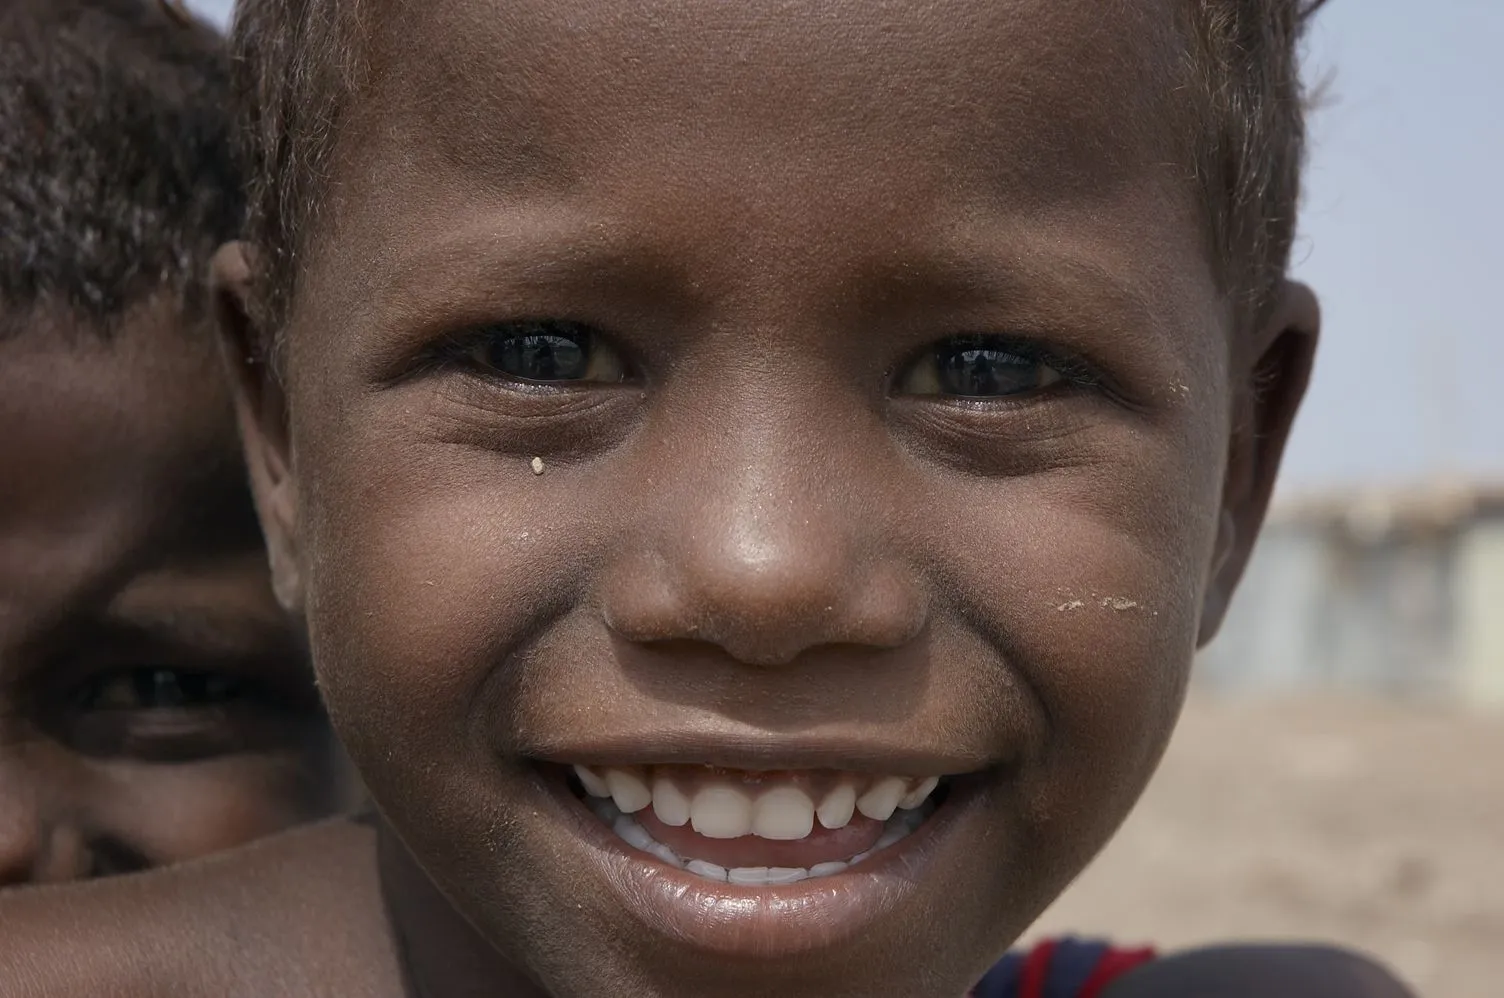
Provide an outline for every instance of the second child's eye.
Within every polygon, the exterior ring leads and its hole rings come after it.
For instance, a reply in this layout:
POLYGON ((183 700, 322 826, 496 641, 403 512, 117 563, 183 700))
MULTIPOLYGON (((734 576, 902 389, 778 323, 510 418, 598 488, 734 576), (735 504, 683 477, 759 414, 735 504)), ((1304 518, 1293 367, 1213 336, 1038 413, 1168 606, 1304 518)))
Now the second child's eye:
POLYGON ((902 373, 896 387, 901 394, 973 398, 995 398, 1025 395, 1046 389, 1062 380, 1061 371, 1005 340, 983 336, 969 336, 949 339, 929 348, 902 373))
POLYGON ((497 374, 522 382, 549 384, 568 383, 619 383, 626 379, 627 371, 620 355, 599 333, 584 324, 560 320, 527 320, 497 324, 484 330, 481 336, 469 342, 464 350, 465 360, 483 372, 497 374))
POLYGON ((221 672, 185 670, 161 667, 142 667, 107 674, 88 683, 78 692, 78 706, 86 710, 102 711, 117 710, 182 710, 221 706, 242 699, 246 694, 243 683, 221 672))

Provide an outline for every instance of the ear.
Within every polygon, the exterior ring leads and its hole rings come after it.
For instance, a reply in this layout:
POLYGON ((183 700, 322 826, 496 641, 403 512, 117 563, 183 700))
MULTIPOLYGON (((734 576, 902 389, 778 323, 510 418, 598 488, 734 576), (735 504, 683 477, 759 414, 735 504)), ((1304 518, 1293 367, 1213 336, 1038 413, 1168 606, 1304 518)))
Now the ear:
POLYGON ((1309 383, 1320 327, 1320 310, 1314 293, 1302 283, 1284 282, 1269 320, 1251 343, 1234 352, 1235 382, 1239 384, 1211 576, 1204 599, 1198 640, 1202 646, 1211 640, 1220 628, 1233 593, 1244 572, 1268 508, 1279 466, 1298 410, 1309 383))
POLYGON ((220 247, 212 262, 212 287, 222 355, 229 373, 240 434, 251 485, 268 552, 274 593, 281 607, 292 613, 302 612, 302 581, 296 531, 296 493, 289 436, 285 393, 272 358, 270 331, 258 326, 252 306, 253 261, 246 243, 232 242, 220 247))

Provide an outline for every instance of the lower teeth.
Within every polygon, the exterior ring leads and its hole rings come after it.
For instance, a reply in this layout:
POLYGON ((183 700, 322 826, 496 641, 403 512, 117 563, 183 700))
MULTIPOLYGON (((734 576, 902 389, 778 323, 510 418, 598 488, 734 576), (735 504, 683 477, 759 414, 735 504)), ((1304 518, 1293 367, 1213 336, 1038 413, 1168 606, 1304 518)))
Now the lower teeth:
POLYGON ((896 811, 886 823, 883 832, 871 848, 847 860, 821 863, 808 868, 748 867, 730 869, 699 859, 683 860, 667 846, 659 842, 634 818, 621 812, 610 798, 587 797, 584 802, 617 836, 636 849, 649 854, 667 864, 712 881, 755 886, 792 884, 803 880, 832 876, 843 872, 874 854, 895 844, 913 832, 934 811, 934 805, 929 802, 917 809, 896 811))

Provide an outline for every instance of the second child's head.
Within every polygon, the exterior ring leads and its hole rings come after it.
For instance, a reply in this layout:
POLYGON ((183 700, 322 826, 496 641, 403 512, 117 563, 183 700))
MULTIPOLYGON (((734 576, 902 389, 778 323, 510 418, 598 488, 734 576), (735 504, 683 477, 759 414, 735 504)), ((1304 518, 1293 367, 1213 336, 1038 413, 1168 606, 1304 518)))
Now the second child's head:
POLYGON ((0 665, 0 886, 100 876, 193 858, 325 813, 341 801, 336 748, 318 704, 301 640, 274 600, 214 337, 206 277, 213 248, 239 230, 244 204, 229 142, 228 64, 223 40, 205 26, 180 19, 155 0, 16 0, 0 6, 0 665))
POLYGON ((314 664, 334 722, 388 822, 418 866, 523 975, 549 994, 960 994, 1083 866, 1131 808, 1170 737, 1195 649, 1214 634, 1256 535, 1313 353, 1318 316, 1310 293, 1286 280, 1302 142, 1295 0, 935 0, 923 3, 534 0, 250 1, 236 26, 252 175, 251 239, 220 256, 231 342, 244 358, 240 411, 280 595, 307 617, 314 664))

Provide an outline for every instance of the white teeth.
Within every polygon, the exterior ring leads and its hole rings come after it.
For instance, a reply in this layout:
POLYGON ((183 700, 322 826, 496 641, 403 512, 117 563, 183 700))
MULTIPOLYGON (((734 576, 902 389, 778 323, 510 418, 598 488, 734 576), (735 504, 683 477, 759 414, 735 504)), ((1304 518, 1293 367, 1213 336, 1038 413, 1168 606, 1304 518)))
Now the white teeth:
POLYGON ((725 868, 700 860, 691 860, 686 865, 686 869, 702 877, 717 881, 726 882, 728 878, 728 872, 725 868))
POLYGON ((730 883, 746 885, 765 885, 767 881, 768 867, 750 867, 748 868, 735 868, 728 870, 728 879, 730 883))
POLYGON ((938 786, 939 781, 937 777, 932 776, 924 779, 911 791, 902 798, 898 805, 900 809, 910 810, 919 807, 938 786))
POLYGON ((666 846, 655 841, 646 851, 653 855, 657 858, 673 866, 681 868, 685 866, 684 862, 670 849, 666 846))
POLYGON ((620 810, 628 814, 634 813, 646 807, 652 800, 652 794, 644 781, 633 773, 619 769, 612 768, 606 770, 605 781, 611 796, 620 810))
POLYGON ((650 788, 642 768, 574 766, 575 775, 587 793, 582 802, 625 843, 672 866, 718 882, 757 886, 791 885, 806 879, 837 875, 892 846, 916 830, 936 809, 929 799, 940 783, 940 778, 882 777, 859 795, 853 782, 840 781, 817 806, 802 781, 797 784, 712 782, 702 785, 690 797, 664 772, 655 777, 650 788), (856 812, 885 824, 871 848, 844 861, 818 863, 808 869, 789 867, 724 867, 701 859, 684 860, 669 846, 658 841, 631 815, 651 806, 658 821, 673 828, 688 825, 705 838, 728 840, 753 835, 769 840, 799 841, 813 834, 816 820, 827 830, 846 827, 856 812))
POLYGON ((793 841, 805 838, 812 832, 814 817, 814 806, 809 796, 802 790, 796 787, 777 787, 761 795, 753 806, 751 829, 752 834, 771 840, 793 841))
POLYGON ((593 808, 602 819, 610 824, 615 834, 632 847, 655 857, 666 864, 714 881, 749 886, 775 886, 793 884, 808 879, 832 876, 843 872, 907 837, 923 820, 926 812, 915 810, 896 815, 888 821, 881 835, 871 848, 845 861, 834 861, 817 864, 809 868, 761 867, 741 867, 729 869, 707 861, 696 859, 686 862, 667 846, 655 840, 647 830, 629 815, 622 814, 609 799, 599 799, 593 808))
POLYGON ((681 827, 691 820, 691 805, 689 800, 671 781, 664 777, 660 777, 654 781, 652 789, 652 800, 654 813, 664 824, 674 827, 681 827))
POLYGON ((856 804, 856 795, 855 788, 849 784, 842 783, 828 794, 818 808, 819 823, 826 829, 836 829, 844 827, 851 821, 856 804))
POLYGON ((803 868, 779 868, 751 867, 749 868, 735 868, 727 871, 727 878, 732 884, 763 886, 768 885, 781 885, 795 883, 808 878, 811 874, 803 868))
POLYGON ((610 790, 606 782, 592 770, 580 765, 575 765, 573 769, 577 777, 588 794, 594 797, 603 798, 611 796, 610 790))
POLYGON ((713 785, 702 788, 694 797, 691 806, 691 823, 695 832, 712 839, 731 839, 748 835, 752 828, 752 801, 742 792, 732 787, 713 785))
POLYGON ((905 779, 898 777, 888 777, 879 781, 858 799, 856 807, 863 815, 878 821, 886 821, 893 813, 907 789, 905 779))
POLYGON ((693 873, 711 880, 746 886, 780 886, 843 872, 849 867, 844 861, 819 864, 807 870, 802 868, 783 868, 749 867, 728 869, 700 860, 693 860, 683 867, 693 873))
POLYGON ((876 852, 895 844, 909 834, 909 828, 900 825, 886 828, 869 852, 876 852))
POLYGON ((650 854, 672 866, 683 868, 685 864, 670 848, 654 839, 648 831, 630 816, 618 813, 611 822, 612 829, 621 838, 634 847, 650 854))
POLYGON ((622 815, 613 822, 613 830, 620 837, 636 848, 646 851, 656 842, 644 828, 628 815, 622 815))

